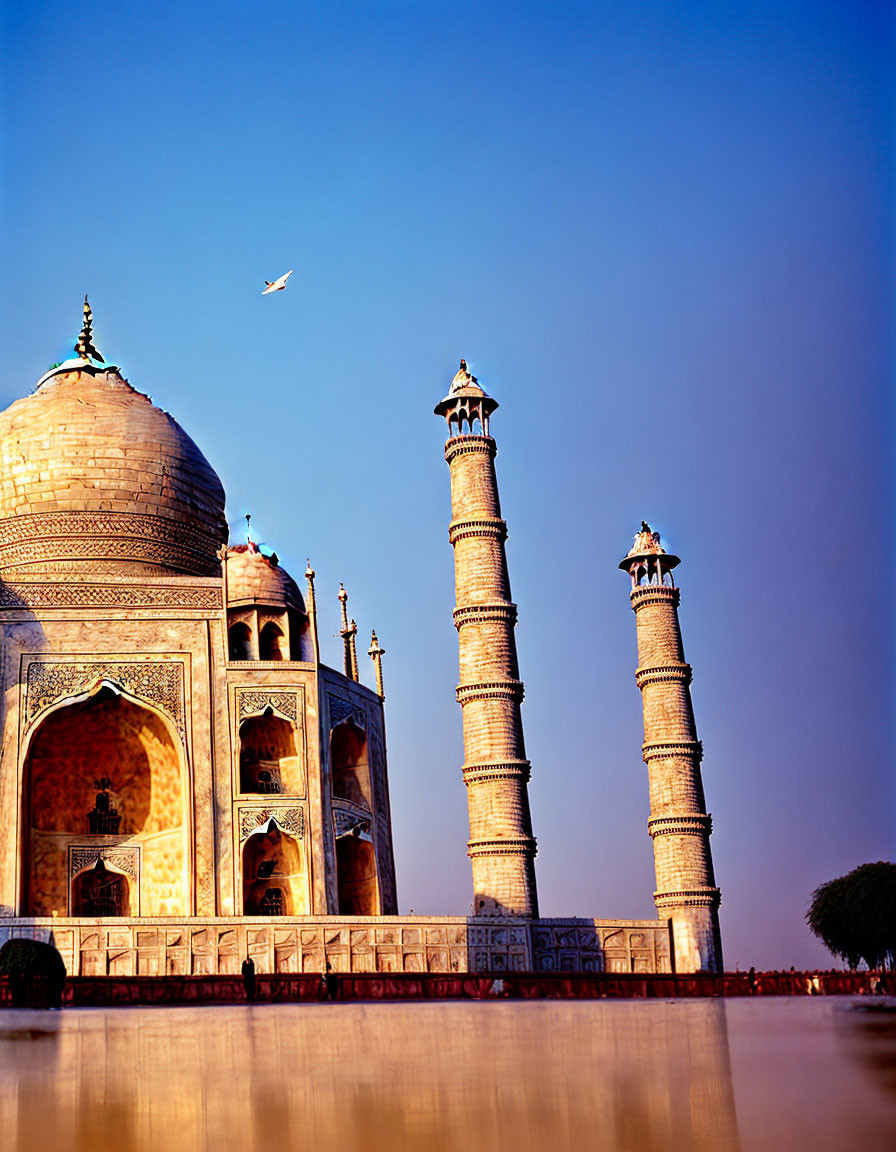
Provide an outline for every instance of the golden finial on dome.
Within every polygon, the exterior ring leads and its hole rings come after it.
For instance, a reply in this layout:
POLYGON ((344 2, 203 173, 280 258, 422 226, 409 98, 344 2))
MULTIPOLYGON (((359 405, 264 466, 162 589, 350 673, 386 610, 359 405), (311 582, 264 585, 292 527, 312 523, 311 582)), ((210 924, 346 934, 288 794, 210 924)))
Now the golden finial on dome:
POLYGON ((83 323, 80 335, 74 349, 78 356, 88 364, 92 358, 100 363, 106 363, 92 343, 93 338, 92 327, 92 312, 86 293, 83 308, 83 323))

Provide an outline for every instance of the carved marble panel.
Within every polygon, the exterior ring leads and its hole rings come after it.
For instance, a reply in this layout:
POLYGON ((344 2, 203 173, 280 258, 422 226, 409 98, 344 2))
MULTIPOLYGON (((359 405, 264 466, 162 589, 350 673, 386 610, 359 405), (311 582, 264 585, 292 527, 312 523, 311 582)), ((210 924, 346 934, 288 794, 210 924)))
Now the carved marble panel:
POLYGON ((143 660, 139 661, 118 661, 31 662, 27 669, 25 715, 25 723, 27 727, 42 713, 62 699, 84 695, 97 688, 106 679, 135 698, 147 701, 164 713, 174 724, 182 740, 186 742, 184 698, 184 664, 180 661, 143 660))
POLYGON ((332 693, 328 693, 328 704, 331 728, 350 718, 358 726, 365 730, 368 728, 365 710, 363 706, 351 702, 332 693))
POLYGON ((348 835, 356 835, 361 839, 372 843, 371 829, 371 818, 345 809, 333 807, 334 830, 336 839, 348 835))
POLYGON ((304 810, 299 807, 282 807, 242 806, 239 809, 239 832, 241 844, 258 828, 272 818, 281 830, 299 840, 304 839, 304 810))
POLYGON ((287 690, 274 688, 268 689, 237 690, 237 711, 238 723, 249 716, 261 714, 269 707, 299 726, 303 726, 303 701, 299 701, 303 694, 301 689, 287 690))
POLYGON ((68 870, 69 882, 81 871, 94 865, 100 858, 118 871, 123 873, 139 884, 140 864, 140 845, 116 846, 86 845, 69 845, 69 866, 68 870))

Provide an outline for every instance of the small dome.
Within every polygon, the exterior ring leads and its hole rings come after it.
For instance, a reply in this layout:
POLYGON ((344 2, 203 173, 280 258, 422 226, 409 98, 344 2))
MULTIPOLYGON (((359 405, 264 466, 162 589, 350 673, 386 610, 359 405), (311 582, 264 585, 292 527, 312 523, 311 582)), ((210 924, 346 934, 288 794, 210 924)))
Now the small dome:
POLYGON ((35 392, 0 412, 0 572, 7 579, 44 572, 108 572, 137 575, 220 575, 220 562, 216 553, 227 537, 222 483, 194 442, 173 419, 127 383, 112 366, 105 370, 75 359, 44 376, 35 392))
POLYGON ((262 554, 255 544, 229 546, 227 552, 227 599, 229 607, 256 605, 293 609, 305 615, 304 601, 297 585, 285 570, 281 568, 275 555, 269 557, 262 554))

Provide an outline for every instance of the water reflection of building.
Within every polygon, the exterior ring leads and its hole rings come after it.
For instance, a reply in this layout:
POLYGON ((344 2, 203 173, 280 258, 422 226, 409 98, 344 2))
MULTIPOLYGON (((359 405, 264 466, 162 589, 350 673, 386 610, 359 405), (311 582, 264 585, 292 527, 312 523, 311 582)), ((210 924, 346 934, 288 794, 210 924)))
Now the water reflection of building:
MULTIPOLYGON (((660 902, 657 920, 539 919, 520 702, 523 694, 514 641, 516 610, 510 595, 489 417, 497 406, 462 363, 437 411, 447 419, 460 664, 458 702, 462 705, 475 916, 398 919, 383 725, 382 648, 372 635, 376 691, 359 684, 355 623, 339 590, 343 669, 321 662, 313 570, 308 566, 304 595, 274 555, 251 541, 227 545, 223 487, 202 453, 176 422, 98 358, 87 303, 75 357, 47 372, 32 393, 0 413, 0 636, 2 640, 3 706, 0 757, 0 911, 8 934, 52 934, 70 972, 85 974, 235 973, 248 952, 260 971, 358 970, 403 971, 511 970, 668 971, 674 963, 670 927, 681 909, 660 902)), ((664 843, 688 872, 693 821, 664 843)), ((713 956, 677 943, 680 970, 715 966, 713 956)))
POLYGON ((228 1147, 237 1132, 246 1150, 265 1152, 273 1146, 339 1148, 345 1152, 391 1147, 480 1150, 578 1148, 736 1152, 738 1141, 723 1002, 696 1001, 652 1004, 570 1003, 410 1005, 281 1006, 275 1010, 203 1009, 64 1013, 52 1038, 0 1042, 22 1058, 5 1060, 0 1075, 0 1108, 6 1133, 19 1133, 9 1152, 71 1147, 92 1149, 228 1147))

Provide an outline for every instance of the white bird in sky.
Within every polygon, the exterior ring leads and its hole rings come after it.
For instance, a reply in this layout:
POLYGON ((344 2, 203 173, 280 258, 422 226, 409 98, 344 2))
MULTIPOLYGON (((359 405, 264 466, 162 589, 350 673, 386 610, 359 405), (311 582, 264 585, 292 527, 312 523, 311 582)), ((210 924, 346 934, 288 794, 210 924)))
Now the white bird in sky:
POLYGON ((273 282, 265 281, 266 287, 261 294, 267 294, 284 289, 288 279, 293 273, 292 269, 273 282))

